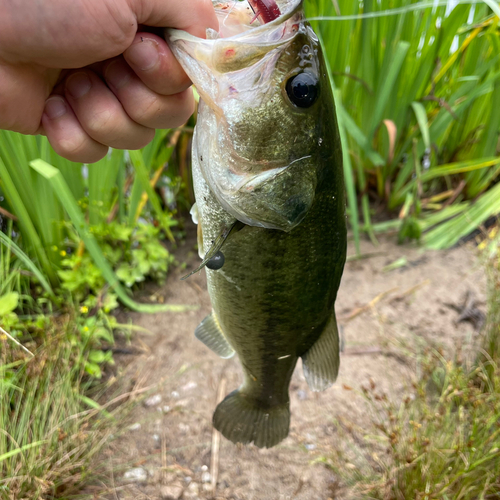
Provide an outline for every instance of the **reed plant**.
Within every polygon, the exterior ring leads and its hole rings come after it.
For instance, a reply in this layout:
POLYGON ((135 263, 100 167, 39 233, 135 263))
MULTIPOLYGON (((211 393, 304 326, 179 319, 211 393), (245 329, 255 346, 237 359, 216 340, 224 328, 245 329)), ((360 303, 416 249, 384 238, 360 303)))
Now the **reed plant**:
POLYGON ((362 227, 372 238, 379 228, 372 222, 374 201, 400 218, 397 226, 402 230, 410 217, 423 230, 430 231, 424 237, 424 243, 433 248, 445 248, 457 242, 472 225, 476 226, 500 211, 498 204, 485 204, 477 211, 474 204, 489 188, 495 191, 494 199, 498 199, 500 193, 496 180, 500 170, 500 116, 500 38, 498 34, 500 9, 497 2, 425 2, 414 0, 369 0, 351 2, 347 0, 311 0, 306 3, 306 14, 320 36, 329 65, 337 99, 338 116, 341 128, 345 130, 344 147, 350 152, 345 167, 351 226, 358 232, 356 191, 361 199, 362 227), (441 223, 433 232, 431 223, 437 219, 441 223), (459 223, 452 220, 459 214, 463 215, 459 223))

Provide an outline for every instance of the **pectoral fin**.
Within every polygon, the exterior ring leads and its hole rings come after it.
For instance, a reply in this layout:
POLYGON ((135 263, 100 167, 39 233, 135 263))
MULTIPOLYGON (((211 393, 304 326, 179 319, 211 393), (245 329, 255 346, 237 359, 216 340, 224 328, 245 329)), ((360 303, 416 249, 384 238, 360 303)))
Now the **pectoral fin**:
POLYGON ((229 344, 225 337, 214 313, 213 313, 205 318, 195 330, 195 334, 196 338, 205 344, 209 348, 223 359, 231 358, 236 353, 229 344))
POLYGON ((323 391, 332 385, 335 381, 337 377, 340 363, 339 356, 339 338, 335 315, 334 313, 327 324, 321 335, 315 343, 302 357, 304 375, 309 386, 312 391, 323 391))

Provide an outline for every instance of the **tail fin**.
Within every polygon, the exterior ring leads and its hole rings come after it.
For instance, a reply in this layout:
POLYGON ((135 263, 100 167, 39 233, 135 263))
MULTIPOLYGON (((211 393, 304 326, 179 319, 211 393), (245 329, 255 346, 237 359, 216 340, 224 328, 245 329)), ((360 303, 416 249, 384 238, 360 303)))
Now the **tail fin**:
POLYGON ((258 448, 271 448, 287 437, 289 431, 290 417, 289 403, 269 408, 262 408, 258 406, 258 402, 248 397, 238 389, 231 393, 217 406, 213 418, 213 425, 225 437, 234 443, 248 443, 253 442, 258 448))

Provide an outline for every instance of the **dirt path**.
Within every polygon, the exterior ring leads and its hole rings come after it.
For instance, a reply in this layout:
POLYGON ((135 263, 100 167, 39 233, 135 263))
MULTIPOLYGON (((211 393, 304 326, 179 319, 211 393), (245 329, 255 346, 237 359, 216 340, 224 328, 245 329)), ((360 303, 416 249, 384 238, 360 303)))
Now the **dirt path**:
MULTIPOLYGON (((110 456, 114 465, 123 464, 124 472, 116 480, 117 489, 110 498, 128 499, 211 498, 247 500, 320 500, 349 497, 349 492, 340 488, 336 476, 320 462, 335 447, 342 447, 343 432, 336 422, 367 428, 370 418, 359 392, 360 387, 372 384, 395 399, 407 394, 414 371, 413 355, 428 341, 442 343, 449 347, 474 341, 474 327, 468 322, 455 323, 459 315, 450 305, 461 303, 466 292, 473 292, 479 301, 484 301, 485 277, 472 249, 463 247, 444 252, 424 252, 416 247, 396 246, 392 240, 382 240, 379 248, 363 242, 362 254, 375 253, 367 258, 347 263, 336 305, 337 316, 344 332, 345 350, 342 355, 340 377, 335 386, 323 393, 310 393, 299 365, 293 377, 290 389, 292 418, 289 438, 271 450, 260 450, 252 446, 235 446, 222 437, 220 442, 218 483, 215 495, 211 493, 212 414, 222 383, 225 395, 240 385, 241 377, 237 360, 221 360, 193 337, 194 328, 211 310, 203 271, 183 283, 178 280, 180 271, 169 277, 167 285, 155 293, 169 303, 199 304, 199 309, 180 314, 130 315, 134 323, 152 332, 138 335, 136 342, 143 346, 145 353, 132 361, 124 357, 116 361, 127 369, 133 387, 144 387, 160 383, 148 400, 135 411, 132 422, 136 424, 114 443, 110 456), (382 268, 403 257, 408 263, 403 267, 384 272, 382 268)), ((196 261, 190 240, 181 251, 180 260, 188 260, 189 270, 196 261)))

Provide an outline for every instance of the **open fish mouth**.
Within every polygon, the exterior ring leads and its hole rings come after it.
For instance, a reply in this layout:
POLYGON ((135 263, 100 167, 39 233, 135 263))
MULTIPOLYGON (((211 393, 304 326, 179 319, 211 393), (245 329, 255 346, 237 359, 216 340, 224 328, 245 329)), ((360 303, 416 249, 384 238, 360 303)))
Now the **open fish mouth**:
MULTIPOLYGON (((263 43, 262 33, 267 32, 264 39, 275 40, 277 35, 273 32, 275 27, 281 25, 300 10, 302 5, 302 0, 275 0, 259 1, 253 0, 245 1, 235 0, 224 2, 225 1, 212 0, 215 11, 219 21, 219 31, 208 30, 207 39, 216 39, 220 38, 236 40, 241 36, 245 37, 249 31, 253 32, 252 36, 259 37, 258 43, 263 43), (258 12, 259 6, 265 4, 269 5, 273 3, 276 7, 276 14, 267 19, 258 12)), ((180 33, 184 33, 179 30, 168 28, 166 32, 167 37, 175 36, 180 33)))
POLYGON ((207 30, 207 39, 199 38, 183 31, 168 29, 165 36, 173 52, 198 90, 201 98, 194 148, 194 161, 198 161, 203 177, 219 202, 226 211, 245 224, 272 229, 290 231, 302 221, 312 205, 317 182, 317 173, 310 149, 316 147, 314 135, 317 121, 307 108, 316 104, 317 95, 303 107, 300 101, 309 82, 320 82, 314 47, 318 40, 304 19, 301 0, 247 0, 250 1, 213 2, 219 21, 219 31, 207 30), (296 102, 291 102, 288 83, 299 74, 305 75, 305 81, 297 84, 296 102), (258 10, 260 5, 275 7, 264 15, 258 10))
MULTIPOLYGON (((297 32, 299 23, 304 17, 301 10, 303 0, 284 1, 278 0, 277 4, 281 13, 276 19, 264 24, 255 16, 254 11, 246 1, 235 0, 231 2, 213 2, 219 22, 219 32, 208 28, 206 39, 200 38, 181 30, 169 28, 165 30, 166 38, 174 52, 188 74, 193 70, 199 70, 200 63, 209 67, 213 72, 224 73, 235 71, 250 66, 269 52, 287 43, 297 32), (189 65, 188 58, 194 59, 189 65)), ((200 85, 203 79, 194 77, 193 82, 204 99, 210 103, 212 97, 204 85, 200 85)))

